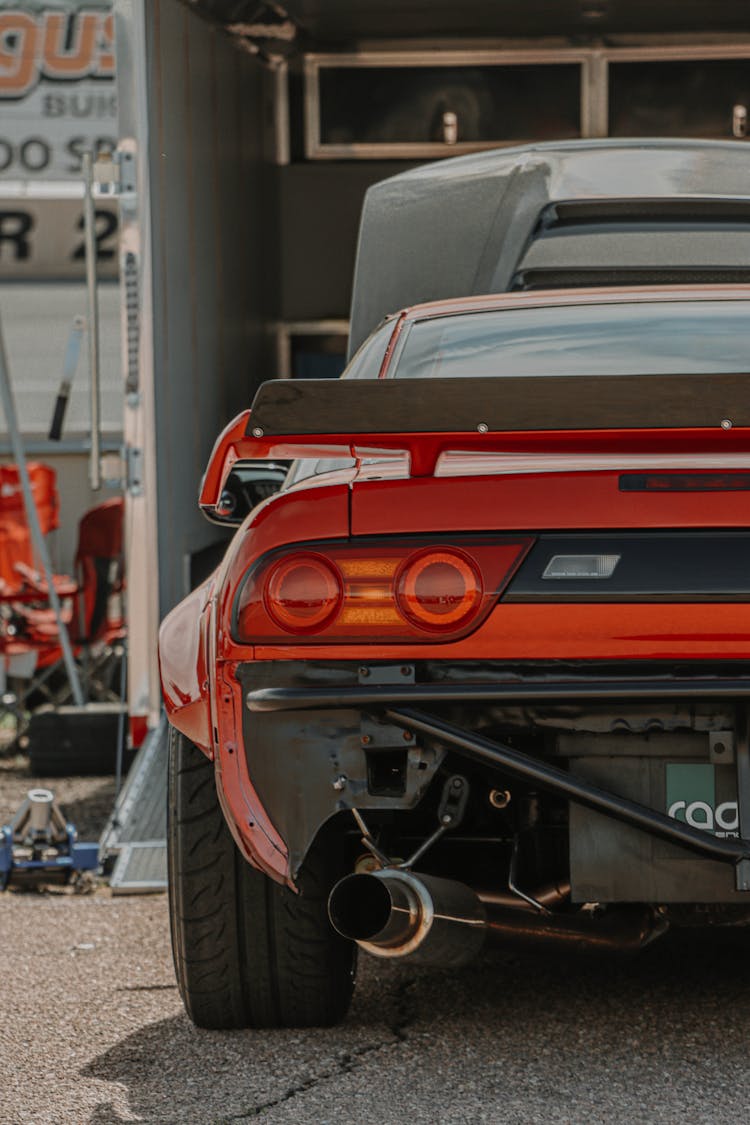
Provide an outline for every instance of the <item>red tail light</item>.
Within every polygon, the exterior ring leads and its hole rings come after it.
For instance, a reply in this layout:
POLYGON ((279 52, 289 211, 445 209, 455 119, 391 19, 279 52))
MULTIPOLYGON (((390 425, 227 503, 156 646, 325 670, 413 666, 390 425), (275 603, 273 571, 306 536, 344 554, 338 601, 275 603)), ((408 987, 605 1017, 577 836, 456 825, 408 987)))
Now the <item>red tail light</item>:
POLYGON ((453 631, 470 621, 480 606, 483 592, 482 578, 469 556, 454 550, 427 549, 408 558, 398 573, 395 584, 396 602, 404 617, 418 627, 438 632, 453 631))
POLYGON ((487 616, 530 547, 531 538, 478 538, 426 545, 415 540, 373 544, 315 544, 315 551, 301 548, 260 560, 245 578, 236 601, 232 633, 240 642, 288 641, 297 635, 319 643, 361 641, 373 642, 455 640, 477 627, 487 616))
POLYGON ((300 553, 280 560, 274 564, 267 576, 263 593, 267 613, 283 630, 295 634, 315 633, 324 629, 338 614, 343 596, 343 584, 340 572, 334 565, 319 555, 300 553))

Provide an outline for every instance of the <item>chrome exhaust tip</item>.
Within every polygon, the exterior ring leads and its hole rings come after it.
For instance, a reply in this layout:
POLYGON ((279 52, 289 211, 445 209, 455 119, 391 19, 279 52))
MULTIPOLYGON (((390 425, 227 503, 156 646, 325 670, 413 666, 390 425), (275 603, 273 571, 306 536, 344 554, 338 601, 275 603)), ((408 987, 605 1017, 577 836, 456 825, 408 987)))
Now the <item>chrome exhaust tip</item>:
POLYGON ((336 885, 329 896, 329 918, 335 930, 345 938, 355 941, 364 950, 381 958, 406 958, 421 963, 452 967, 466 964, 479 952, 484 942, 486 923, 485 908, 475 893, 464 884, 431 876, 417 876, 406 870, 388 868, 373 873, 348 875, 336 885))
MULTIPOLYGON (((484 892, 481 898, 465 884, 394 868, 386 868, 372 873, 348 875, 335 885, 329 897, 329 918, 337 932, 369 953, 381 958, 403 958, 424 965, 459 967, 471 961, 487 941, 507 947, 520 946, 527 949, 633 955, 665 932, 669 923, 649 907, 619 904, 603 911, 600 916, 586 910, 536 913, 528 904, 503 893, 484 892)), ((537 893, 552 904, 567 899, 568 887, 543 888, 537 893)))

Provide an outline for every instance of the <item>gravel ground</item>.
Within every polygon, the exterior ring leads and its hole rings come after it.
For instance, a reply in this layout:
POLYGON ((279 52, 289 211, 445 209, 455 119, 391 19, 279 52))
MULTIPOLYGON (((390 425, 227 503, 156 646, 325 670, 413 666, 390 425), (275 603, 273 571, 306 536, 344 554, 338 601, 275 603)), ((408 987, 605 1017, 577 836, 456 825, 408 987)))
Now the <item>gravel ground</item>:
POLYGON ((105 825, 113 805, 115 790, 114 777, 78 777, 49 779, 32 776, 28 769, 28 759, 23 755, 4 756, 0 753, 0 825, 7 823, 25 797, 28 790, 33 787, 49 788, 54 792, 57 801, 65 814, 76 825, 80 840, 98 839, 105 825))
MULTIPOLYGON (((3 982, 0 1107, 1 1125, 116 1125, 125 1121, 201 1125, 258 1120, 299 1125, 333 1123, 517 1123, 735 1123, 750 1119, 750 1071, 745 1040, 750 1014, 750 972, 743 934, 672 935, 630 963, 585 961, 494 952, 462 972, 434 973, 362 959, 355 1002, 346 1024, 334 1030, 218 1033, 197 1031, 184 1016, 173 980, 165 896, 117 898, 103 887, 92 895, 9 893, 0 899, 0 970, 3 982)), ((55 785, 86 817, 86 795, 102 810, 110 779, 72 779, 55 785)), ((5 814, 31 783, 17 766, 0 772, 0 808, 5 814)))

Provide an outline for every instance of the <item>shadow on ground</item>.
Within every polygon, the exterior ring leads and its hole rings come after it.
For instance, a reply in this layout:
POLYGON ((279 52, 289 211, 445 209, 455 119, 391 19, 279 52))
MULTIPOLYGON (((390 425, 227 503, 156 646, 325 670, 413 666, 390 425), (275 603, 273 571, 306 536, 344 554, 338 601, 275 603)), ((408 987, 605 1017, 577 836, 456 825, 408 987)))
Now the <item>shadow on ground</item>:
POLYGON ((40 777, 31 773, 28 758, 21 754, 8 759, 0 759, 0 824, 5 823, 13 816, 30 788, 47 788, 52 790, 67 819, 76 825, 80 839, 98 839, 112 811, 115 795, 115 776, 96 775, 49 778, 40 777))
MULTIPOLYGON (((467 1085, 479 1105, 502 1107, 505 1121, 545 1120, 675 1120, 689 1108, 694 1120, 739 1120, 737 1105, 748 1105, 746 1030, 750 1013, 749 936, 740 931, 703 933, 685 931, 667 936, 631 962, 491 952, 462 972, 431 972, 366 960, 348 1021, 331 1030, 201 1032, 182 1016, 156 1022, 129 1036, 93 1061, 83 1075, 124 1085, 135 1119, 164 1123, 188 1120, 193 1124, 259 1119, 273 1113, 274 1120, 315 1121, 329 1102, 336 1121, 357 1121, 343 1109, 352 1084, 378 1091, 380 1121, 399 1120, 388 1113, 389 1097, 404 1110, 416 1106, 409 1120, 476 1121, 493 1119, 467 1109, 467 1085), (649 1110, 650 1099, 675 1111, 664 1118, 649 1110), (597 1114, 587 1118, 584 1106, 597 1106, 597 1114), (713 1101, 730 1114, 716 1117, 713 1101), (704 1103, 714 1116, 700 1116, 704 1103)), ((88 1120, 96 1125, 121 1121, 111 1106, 104 1104, 88 1120)))
POLYGON ((112 813, 115 797, 115 780, 113 776, 100 779, 89 778, 90 788, 86 795, 80 797, 60 798, 60 803, 68 820, 77 827, 79 839, 98 839, 112 813))

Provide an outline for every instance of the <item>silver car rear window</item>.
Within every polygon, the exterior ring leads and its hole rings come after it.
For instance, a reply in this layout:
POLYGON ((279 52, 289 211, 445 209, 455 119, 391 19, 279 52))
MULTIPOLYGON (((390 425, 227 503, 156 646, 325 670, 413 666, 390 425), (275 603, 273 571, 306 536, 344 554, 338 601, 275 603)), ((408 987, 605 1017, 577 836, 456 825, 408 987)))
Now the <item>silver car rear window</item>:
POLYGON ((634 374, 674 374, 750 371, 750 300, 687 300, 514 308, 450 315, 413 322, 395 358, 395 376, 414 378, 477 376, 528 376, 634 374))

